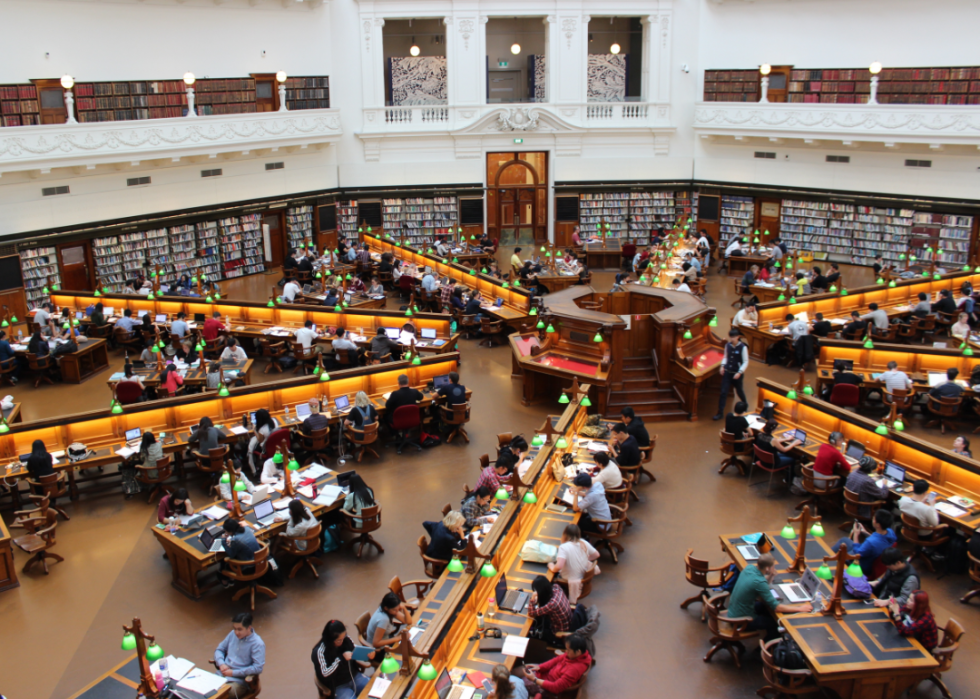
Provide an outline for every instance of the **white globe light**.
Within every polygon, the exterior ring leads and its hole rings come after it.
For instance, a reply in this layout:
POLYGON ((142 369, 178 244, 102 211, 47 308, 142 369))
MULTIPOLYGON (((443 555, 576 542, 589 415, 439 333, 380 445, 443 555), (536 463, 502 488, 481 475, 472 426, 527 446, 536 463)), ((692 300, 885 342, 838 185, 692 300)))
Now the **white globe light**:
POLYGON ((765 76, 769 75, 771 71, 771 66, 768 64, 763 64, 760 68, 760 73, 765 76))
POLYGON ((411 56, 415 57, 419 56, 420 52, 420 47, 417 45, 413 44, 410 48, 410 52, 411 56))
POLYGON ((880 73, 882 69, 882 63, 875 61, 870 65, 869 69, 870 73, 876 75, 880 73))
POLYGON ((511 46, 511 50, 510 48, 512 54, 516 55, 520 54, 521 50, 521 48, 520 44, 516 43, 515 43, 511 46))
POLYGON ((191 86, 195 83, 195 75, 191 72, 186 72, 183 77, 183 81, 184 81, 186 85, 191 86))
POLYGON ((621 46, 617 43, 613 43, 610 48, 610 53, 617 55, 619 54, 621 50, 621 46))
POLYGON ((276 80, 280 83, 284 83, 287 79, 287 74, 283 71, 278 71, 276 74, 276 80))
POLYGON ((60 81, 62 86, 66 91, 72 88, 74 84, 73 76, 67 75, 62 76, 60 81))

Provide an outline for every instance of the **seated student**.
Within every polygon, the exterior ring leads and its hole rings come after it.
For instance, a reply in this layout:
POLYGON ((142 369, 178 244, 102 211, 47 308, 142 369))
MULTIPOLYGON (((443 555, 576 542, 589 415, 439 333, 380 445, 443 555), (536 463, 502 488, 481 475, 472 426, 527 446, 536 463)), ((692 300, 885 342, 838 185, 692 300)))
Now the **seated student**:
POLYGON ((873 273, 877 279, 880 275, 881 271, 885 268, 882 255, 879 253, 874 256, 872 268, 873 268, 873 273))
POLYGON ((320 413, 320 401, 316 398, 312 398, 307 402, 311 413, 303 422, 300 427, 301 432, 306 435, 312 434, 313 432, 325 429, 329 427, 329 419, 320 413))
POLYGON ((108 322, 104 313, 104 305, 100 302, 95 304, 95 305, 90 316, 91 323, 97 327, 104 327, 108 322))
POLYGON ((399 630, 404 627, 411 627, 413 623, 411 610, 402 602, 394 592, 389 591, 383 597, 379 606, 371 616, 365 634, 365 640, 376 649, 381 649, 397 645, 401 640, 399 630))
POLYGON ((226 345, 220 356, 220 360, 226 363, 243 362, 247 360, 247 356, 244 349, 238 345, 235 337, 228 337, 226 340, 226 345))
POLYGON ((158 505, 158 523, 164 523, 169 519, 181 515, 190 515, 194 513, 194 509, 187 492, 186 488, 179 488, 172 493, 164 495, 161 499, 158 505))
POLYGON ((838 431, 833 431, 828 437, 828 443, 820 444, 813 466, 815 476, 822 475, 827 477, 838 475, 845 477, 849 475, 851 469, 850 465, 841 452, 840 447, 843 442, 844 435, 838 431))
MULTIPOLYGON (((255 489, 254 485, 248 477, 242 471, 237 460, 232 461, 235 470, 237 482, 242 482, 245 487, 245 492, 253 493, 255 489)), ((232 487, 230 481, 226 483, 219 480, 219 492, 221 499, 228 501, 232 501, 232 487)))
POLYGON ((806 323, 801 320, 796 318, 791 314, 787 313, 784 319, 787 322, 786 333, 794 343, 801 337, 809 334, 809 329, 806 323))
POLYGON ((879 375, 879 380, 883 382, 887 391, 892 393, 897 390, 902 390, 911 391, 913 384, 910 378, 905 372, 898 370, 898 364, 894 361, 889 361, 887 365, 887 370, 879 375))
POLYGON ((940 300, 931 305, 931 311, 942 313, 949 315, 954 315, 957 311, 957 307, 955 302, 952 297, 951 292, 947 289, 940 290, 940 300))
MULTIPOLYGON (((497 462, 493 463, 482 470, 475 486, 475 491, 485 486, 491 493, 496 493, 502 485, 502 483, 508 480, 515 467, 515 463, 508 459, 502 459, 498 458, 497 462)), ((500 453, 503 457, 505 452, 510 450, 506 449, 500 453)))
POLYGON ((431 539, 426 551, 426 556, 438 560, 447 561, 451 560, 454 550, 462 550, 466 545, 464 529, 465 517, 458 511, 452 510, 440 521, 426 521, 422 524, 431 539))
POLYGON ((929 395, 936 398, 956 398, 961 396, 964 390, 962 386, 955 382, 959 372, 958 368, 952 367, 946 370, 947 380, 934 387, 930 390, 929 395))
POLYGON ((206 342, 211 342, 217 339, 220 334, 226 330, 223 323, 220 321, 221 315, 219 311, 214 311, 211 318, 206 319, 202 328, 202 334, 206 342))
POLYGON ((905 605, 899 605, 897 601, 888 604, 891 618, 900 634, 906 636, 912 637, 919 641, 927 651, 932 651, 938 644, 938 628, 934 617, 931 611, 928 593, 922 590, 915 590, 909 597, 905 605))
POLYGON ((959 455, 972 459, 972 453, 970 449, 970 443, 968 439, 961 435, 954 440, 952 447, 952 452, 959 455))
POLYGON ((254 630, 252 613, 240 612, 233 617, 233 629, 216 648, 214 658, 219 673, 226 678, 226 682, 231 685, 231 696, 246 696, 251 691, 245 681, 246 677, 260 675, 264 668, 266 657, 266 650, 264 642, 254 630))
POLYGON ((364 426, 374 424, 378 420, 378 415, 373 403, 367 394, 363 391, 358 391, 355 396, 354 405, 347 415, 345 420, 345 424, 350 424, 357 430, 363 430, 364 426))
POLYGON ((789 454, 795 448, 803 443, 794 438, 788 440, 780 436, 772 435, 778 424, 776 420, 771 419, 766 422, 761 432, 755 435, 755 444, 761 449, 773 455, 775 468, 781 468, 786 467, 787 477, 787 482, 791 482, 795 463, 795 458, 789 454))
POLYGON ((534 620, 531 628, 537 631, 536 636, 550 644, 556 644, 558 640, 557 634, 569 631, 572 618, 572 611, 567 597, 561 587, 542 575, 538 575, 532 582, 532 593, 528 606, 527 615, 534 620))
MULTIPOLYGON (((592 664, 592 656, 588 653, 586 639, 576 633, 565 637, 563 645, 566 651, 541 664, 528 664, 516 669, 515 672, 522 676, 527 694, 531 696, 540 696, 550 699, 559 696, 580 682, 582 677, 592 664)), ((513 699, 520 699, 519 695, 515 694, 513 699)))
MULTIPOLYGON (((331 696, 335 699, 354 699, 360 695, 371 680, 361 671, 371 664, 352 660, 355 644, 346 631, 345 625, 340 620, 331 620, 324 626, 319 643, 314 647, 311 656, 315 671, 316 685, 327 692, 320 692, 324 696, 331 696)), ((377 651, 371 651, 367 656, 373 660, 376 656, 377 651)))
POLYGON ((424 399, 424 395, 419 391, 409 386, 409 379, 407 375, 402 374, 398 376, 398 384, 399 388, 390 393, 389 397, 385 404, 386 414, 386 419, 390 425, 396 410, 400 407, 411 405, 417 405, 424 399))
POLYGON ((630 275, 628 273, 620 272, 615 275, 614 283, 610 289, 610 293, 616 293, 626 291, 625 285, 629 282, 630 275))
POLYGON ((750 302, 747 306, 739 310, 734 317, 732 323, 733 327, 739 327, 746 325, 754 327, 758 325, 758 315, 757 306, 754 302, 750 302))
MULTIPOLYGON (((347 512, 354 515, 359 515, 364 509, 375 506, 377 504, 373 490, 367 486, 362 477, 358 473, 353 473, 350 478, 349 485, 349 491, 344 501, 343 509, 347 512)), ((353 519, 355 527, 361 527, 364 522, 360 519, 353 519)))
POLYGON ((179 345, 175 353, 176 358, 179 359, 187 364, 193 364, 199 360, 199 355, 192 337, 188 337, 179 345))
POLYGON ((818 312, 815 316, 815 320, 812 326, 812 334, 818 337, 825 338, 829 336, 833 331, 830 321, 825 320, 823 314, 818 312))
POLYGON ((609 504, 605 496, 605 491, 601 483, 594 482, 591 476, 586 473, 579 473, 573 481, 573 487, 569 489, 572 496, 572 507, 573 511, 582 513, 579 523, 580 529, 587 533, 597 533, 604 530, 608 525, 597 523, 593 520, 612 520, 609 504))
POLYGON ((284 458, 283 463, 276 463, 273 455, 268 458, 264 461, 260 477, 260 483, 268 485, 272 485, 284 478, 285 473, 284 469, 286 465, 286 461, 284 458))
POLYGON ((123 383, 128 382, 135 383, 143 387, 143 376, 134 374, 132 362, 124 365, 124 376, 120 379, 118 383, 123 383))
POLYGON ((390 353, 392 361, 396 361, 401 358, 401 346, 396 342, 390 339, 387 335, 384 327, 379 327, 375 336, 371 339, 370 350, 376 358, 380 358, 390 353))
POLYGON ((575 604, 581 591, 581 582, 583 577, 594 568, 599 557, 598 551, 588 542, 581 538, 581 530, 576 524, 569 524, 565 528, 562 535, 555 562, 548 564, 548 569, 568 584, 569 592, 568 596, 570 604, 575 604))
MULTIPOLYGON (((488 696, 493 697, 493 699, 528 699, 528 689, 522 677, 517 675, 512 675, 507 666, 503 664, 498 664, 493 667, 490 680, 492 688, 491 692, 488 696)), ((519 673, 519 669, 515 669, 515 673, 519 673)))
MULTIPOLYGON (((286 538, 300 538, 305 537, 309 529, 317 525, 318 521, 301 499, 297 498, 290 501, 288 507, 288 514, 280 511, 276 516, 276 521, 287 521, 287 529, 280 535, 286 538)), ((298 541, 294 543, 298 550, 306 550, 307 541, 298 541)))
POLYGON ((870 303, 868 307, 870 312, 861 316, 861 320, 867 320, 872 322, 877 330, 882 331, 887 331, 889 327, 889 320, 887 312, 879 307, 877 303, 870 303))
POLYGON ((622 487, 623 481, 623 477, 618 465, 609 456, 607 452, 598 452, 593 456, 596 466, 593 470, 593 482, 601 484, 606 491, 622 487))
MULTIPOLYGON (((130 499, 135 494, 141 491, 140 483, 136 479, 136 466, 140 465, 155 470, 158 461, 164 458, 162 446, 157 440, 153 432, 147 430, 143 435, 138 452, 120 464, 119 471, 122 478, 122 488, 126 499, 130 499)), ((153 470, 148 472, 154 479, 157 475, 157 471, 153 470)))
POLYGON ((438 395, 445 400, 445 406, 451 406, 467 403, 466 392, 466 387, 459 383, 460 376, 457 372, 449 372, 450 384, 442 387, 438 390, 438 395))
POLYGON ((327 288, 325 298, 322 305, 333 308, 339 304, 340 300, 339 293, 337 289, 331 286, 327 288))
POLYGON ((622 423, 626 428, 627 433, 635 438, 639 448, 649 447, 651 442, 649 434, 645 425, 641 417, 635 415, 635 410, 628 406, 621 409, 621 417, 622 423))
POLYGON ((756 560, 755 565, 748 565, 741 571, 729 596, 727 616, 731 618, 752 617, 752 621, 746 626, 746 630, 765 630, 765 641, 773 640, 778 637, 778 623, 774 613, 789 614, 802 612, 807 613, 812 612, 812 605, 808 602, 797 604, 779 603, 770 592, 772 581, 776 572, 775 559, 771 553, 764 553, 756 560))
POLYGON ((674 277, 671 283, 672 285, 672 289, 676 291, 681 291, 689 293, 693 293, 692 292, 689 286, 686 282, 682 282, 680 277, 674 277))
POLYGON ((888 607, 893 601, 901 607, 905 605, 914 592, 920 588, 920 577, 915 569, 906 559, 906 554, 896 547, 884 549, 880 558, 887 571, 877 581, 871 581, 872 592, 875 596, 874 607, 888 607))
POLYGON ((832 547, 835 552, 839 551, 842 545, 846 543, 850 554, 860 555, 860 565, 865 575, 870 579, 874 563, 881 555, 884 550, 893 546, 897 540, 896 534, 891 528, 894 521, 892 513, 884 509, 878 509, 873 519, 873 532, 869 534, 860 522, 854 521, 849 537, 840 538, 832 547))
POLYGON ((696 268, 689 262, 684 262, 682 265, 683 278, 685 283, 695 283, 698 277, 696 268))
POLYGON ((133 313, 132 309, 126 308, 123 312, 123 316, 116 321, 115 328, 120 329, 126 332, 132 332, 137 326, 139 321, 133 318, 133 313))
POLYGON ((366 286, 363 279, 360 275, 354 275, 348 286, 348 293, 363 295, 366 291, 366 286))
POLYGON ((314 329, 312 320, 305 320, 304 327, 297 329, 294 333, 295 339, 304 349, 311 350, 313 354, 322 354, 323 350, 323 346, 317 343, 317 340, 321 334, 314 329))
MULTIPOLYGON (((889 491, 886 483, 879 487, 873 475, 877 465, 872 457, 865 455, 860 458, 857 469, 851 471, 846 480, 845 488, 859 495, 859 502, 888 501, 889 491)), ((861 506, 859 510, 859 516, 866 518, 870 517, 870 508, 861 506)))
POLYGON ((501 449, 497 457, 496 464, 497 468, 504 466, 510 469, 516 468, 522 459, 522 454, 528 451, 528 443, 522 435, 516 435, 511 440, 508 446, 501 449))
POLYGON ((755 283, 760 270, 758 265, 752 265, 747 272, 743 275, 742 282, 742 294, 748 294, 751 286, 755 283))
POLYGON ((338 327, 336 330, 336 336, 332 343, 332 345, 335 355, 343 351, 356 354, 357 356, 355 361, 360 362, 360 358, 363 352, 350 338, 348 333, 344 328, 338 327))
POLYGON ((616 453, 616 460, 621 466, 628 467, 639 465, 642 457, 637 440, 628 431, 626 426, 621 423, 613 424, 611 431, 613 441, 612 446, 616 453))
POLYGON ((725 420, 725 432, 732 434, 735 440, 741 440, 749 436, 754 436, 755 432, 749 425, 747 418, 745 416, 748 411, 748 404, 744 401, 738 400, 733 407, 733 412, 727 414, 725 420))
POLYGON ((826 281, 828 285, 833 285, 837 283, 840 279, 840 275, 839 264, 833 261, 830 265, 830 272, 826 276, 826 281))
POLYGON ((844 326, 842 330, 842 335, 846 337, 859 337, 867 331, 868 322, 862 319, 858 311, 851 311, 851 321, 844 326))
POLYGON ((929 297, 925 292, 920 292, 917 297, 917 302, 912 311, 912 316, 920 318, 924 318, 932 314, 932 306, 929 301, 929 297))
POLYGON ((957 322, 952 325, 950 329, 951 336, 965 341, 969 336, 972 331, 968 322, 969 315, 962 311, 958 316, 957 322))
POLYGON ((467 497, 464 500, 461 506, 461 512, 465 519, 465 527, 471 529, 487 522, 495 521, 496 516, 491 513, 491 504, 495 491, 491 491, 485 486, 480 486, 467 497))
POLYGON ((832 391, 832 387, 841 384, 860 386, 861 382, 861 377, 846 368, 846 365, 843 360, 835 360, 833 366, 833 382, 832 386, 828 388, 828 395, 832 391))
POLYGON ((171 363, 167 363, 164 369, 160 374, 159 379, 159 388, 158 393, 162 392, 166 395, 172 396, 176 394, 179 388, 184 382, 183 378, 180 374, 175 365, 171 363))
MULTIPOLYGON (((177 313, 176 319, 171 323, 170 330, 170 334, 179 338, 183 338, 189 331, 188 325, 185 319, 186 317, 186 313, 182 311, 177 313)), ((148 317, 148 313, 144 318, 148 317)))
MULTIPOLYGON (((916 479, 913 483, 913 490, 911 494, 901 497, 898 502, 898 507, 901 513, 916 518, 923 527, 936 527, 940 524, 937 510, 934 505, 934 499, 929 496, 929 483, 923 479, 916 479)), ((919 530, 918 535, 923 538, 929 538, 933 533, 929 530, 919 530)))
MULTIPOLYGON (((247 561, 254 560, 254 554, 262 548, 262 544, 258 542, 251 527, 246 527, 238 521, 229 517, 224 520, 222 524, 225 533, 224 542, 225 561, 222 561, 220 568, 222 572, 230 570, 226 560, 247 561)), ((222 584, 226 588, 234 586, 234 580, 224 575, 220 575, 222 584)), ((245 567, 244 572, 249 573, 254 572, 254 567, 245 567)))
POLYGON ((366 292, 369 296, 380 296, 385 294, 384 287, 380 282, 378 276, 371 276, 371 283, 366 292))
POLYGON ((830 286, 828 279, 822 273, 821 267, 814 266, 812 270, 812 275, 810 283, 811 289, 815 292, 825 292, 830 286))
POLYGON ((221 434, 214 426, 210 417, 204 416, 200 420, 198 425, 193 429, 187 443, 190 453, 195 452, 202 455, 207 455, 211 449, 216 449, 220 447, 222 442, 222 438, 221 434))

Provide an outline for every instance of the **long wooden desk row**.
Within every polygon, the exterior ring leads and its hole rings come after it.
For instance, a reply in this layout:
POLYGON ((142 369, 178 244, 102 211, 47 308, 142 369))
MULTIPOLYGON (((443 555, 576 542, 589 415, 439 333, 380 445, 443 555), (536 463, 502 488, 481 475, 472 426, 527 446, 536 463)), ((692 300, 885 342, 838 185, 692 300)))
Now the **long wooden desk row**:
MULTIPOLYGON (((896 699, 934 672, 939 663, 916 639, 901 636, 890 619, 886 609, 867 605, 865 601, 853 598, 845 591, 842 596, 843 604, 846 613, 842 619, 818 613, 777 614, 779 621, 802 651, 818 685, 836 692, 838 696, 859 699, 896 699)), ((776 558, 774 585, 797 582, 800 575, 787 572, 795 558, 799 539, 787 540, 781 537, 779 531, 765 532, 774 545, 770 553, 776 558)), ((823 558, 834 553, 824 538, 807 535, 804 551, 806 566, 815 570, 824 564, 823 558)), ((725 534, 720 537, 722 550, 732 559, 741 571, 751 564, 744 559, 737 547, 744 542, 741 534, 725 534)), ((832 595, 833 580, 819 580, 825 600, 832 595)), ((781 595, 778 603, 789 603, 781 595)))
MULTIPOLYGON (((254 362, 251 358, 243 361, 230 362, 226 361, 221 363, 223 381, 240 381, 247 385, 251 385, 251 374, 254 362)), ((186 387, 197 389, 206 388, 208 361, 199 361, 194 365, 188 366, 181 374, 186 387)), ((143 386, 147 388, 159 388, 161 371, 155 362, 146 366, 134 366, 133 374, 142 378, 143 386)), ((121 366, 119 372, 110 376, 107 383, 111 389, 118 384, 122 378, 124 366, 121 366)))
MULTIPOLYGON (((423 632, 413 645, 417 651, 428 654, 437 672, 455 667, 471 670, 478 669, 488 674, 494 664, 514 661, 499 653, 478 653, 478 644, 469 640, 474 633, 477 613, 485 613, 501 572, 506 572, 509 588, 528 589, 535 575, 550 575, 545 565, 523 563, 518 556, 523 544, 529 538, 557 542, 564 527, 577 517, 570 510, 562 513, 546 510, 560 485, 553 478, 551 466, 564 453, 577 450, 572 437, 584 423, 586 412, 577 399, 571 402, 560 417, 551 419, 556 435, 547 445, 532 447, 528 457, 534 459, 521 478, 536 495, 536 503, 523 502, 524 489, 518 491, 518 499, 508 500, 498 518, 479 545, 479 550, 494 567, 495 573, 488 578, 480 575, 482 561, 476 561, 475 572, 452 572, 447 568, 429 591, 415 616, 423 632), (566 435, 567 447, 559 449, 555 443, 559 435, 566 435)), ((383 699, 400 699, 410 695, 414 699, 431 699, 436 696, 434 682, 415 681, 420 661, 414 660, 409 673, 395 675, 384 694, 383 699)), ((527 617, 499 610, 494 618, 487 620, 487 625, 499 627, 508 634, 525 635, 531 622, 527 617)), ((361 695, 365 699, 382 675, 379 669, 361 695)), ((405 663, 404 657, 396 656, 400 663, 405 663)))
MULTIPOLYGON (((790 388, 766 379, 758 379, 757 411, 762 411, 766 400, 775 404, 775 418, 779 424, 776 435, 793 428, 803 429, 807 436, 807 442, 801 449, 800 455, 812 460, 831 432, 840 431, 846 441, 854 440, 866 446, 866 454, 879 462, 890 461, 905 468, 907 480, 919 478, 926 479, 944 502, 951 496, 965 497, 975 504, 959 516, 953 516, 940 511, 941 520, 969 533, 980 527, 980 462, 960 456, 903 432, 890 430, 884 435, 875 433, 879 423, 799 392, 795 401, 787 397, 790 388)), ((897 497, 905 492, 895 488, 892 494, 897 497)))
POLYGON ((406 262, 430 267, 441 277, 448 277, 458 284, 477 290, 487 297, 504 299, 503 307, 495 313, 505 320, 513 322, 527 317, 530 309, 530 292, 522 288, 516 288, 509 284, 506 288, 503 281, 452 262, 445 263, 438 256, 429 254, 407 245, 397 245, 395 241, 364 234, 363 239, 372 251, 382 253, 389 252, 397 259, 406 262))
POLYGON ((933 300, 938 292, 945 289, 952 292, 954 299, 958 299, 960 286, 965 282, 971 283, 975 288, 980 287, 980 275, 968 271, 944 275, 939 279, 915 278, 896 282, 896 286, 878 285, 853 289, 846 295, 832 293, 811 295, 795 303, 784 301, 759 305, 757 327, 744 326, 743 331, 752 357, 763 361, 769 346, 785 338, 777 329, 771 331, 769 325, 783 326, 787 314, 796 315, 805 311, 811 321, 819 311, 826 319, 837 318, 849 318, 851 311, 867 313, 869 304, 876 303, 891 316, 908 314, 911 309, 905 307, 916 304, 918 293, 927 293, 933 300))
MULTIPOLYGON (((116 452, 125 446, 125 432, 134 428, 165 435, 162 447, 166 453, 176 454, 179 461, 187 447, 192 428, 206 415, 220 427, 224 441, 233 441, 248 431, 241 426, 243 417, 262 408, 269 410, 284 425, 296 424, 295 406, 315 398, 322 399, 326 407, 342 394, 352 399, 359 390, 372 397, 379 412, 384 412, 383 395, 396 389, 398 376, 406 373, 412 386, 426 387, 432 379, 458 369, 459 353, 422 358, 418 366, 405 361, 334 372, 329 381, 320 381, 317 376, 296 377, 259 385, 233 388, 228 397, 219 397, 215 392, 183 396, 126 406, 122 414, 113 414, 109 408, 79 414, 10 425, 10 432, 0 436, 0 474, 9 480, 27 477, 27 470, 17 456, 29 453, 34 440, 41 440, 49 451, 60 460, 55 469, 68 471, 73 498, 78 495, 74 471, 120 462, 122 458, 116 452), (92 453, 87 459, 70 462, 63 453, 75 442, 84 443, 92 453), (285 407, 291 408, 289 421, 285 419, 285 407)), ((328 419, 336 424, 342 417, 332 408, 328 419)), ((425 402, 430 404, 434 395, 428 393, 425 402)))
POLYGON ((406 321, 411 321, 421 337, 421 330, 436 330, 436 339, 443 342, 439 346, 430 341, 419 348, 424 352, 444 353, 454 350, 460 334, 451 332, 452 318, 443 314, 415 313, 409 318, 402 312, 376 309, 357 312, 337 312, 330 310, 313 310, 317 307, 284 304, 269 308, 266 304, 240 301, 228 301, 210 304, 193 300, 180 301, 150 300, 129 296, 113 294, 95 297, 88 292, 62 292, 51 294, 52 303, 81 311, 101 301, 106 308, 111 308, 118 314, 128 307, 136 316, 141 310, 152 315, 168 315, 168 322, 179 312, 185 312, 188 323, 199 327, 203 324, 194 317, 210 318, 215 311, 220 312, 222 324, 230 325, 229 332, 239 338, 258 339, 266 337, 275 342, 283 338, 292 340, 292 331, 301 327, 309 319, 320 329, 343 327, 352 332, 366 337, 366 343, 382 327, 400 329, 406 321), (288 331, 288 335, 267 335, 267 331, 274 327, 280 327, 288 331))
MULTIPOLYGON (((817 371, 817 387, 832 383, 834 362, 840 360, 853 362, 853 372, 862 376, 861 389, 879 390, 884 384, 874 376, 886 371, 889 362, 896 362, 898 370, 905 372, 913 381, 913 391, 920 392, 929 392, 929 373, 945 373, 948 368, 959 369, 959 379, 968 382, 974 367, 980 365, 980 356, 964 356, 958 348, 942 348, 924 345, 905 345, 874 343, 873 349, 864 348, 863 342, 840 340, 821 340, 817 371)), ((972 394, 972 389, 967 389, 968 396, 972 394)))

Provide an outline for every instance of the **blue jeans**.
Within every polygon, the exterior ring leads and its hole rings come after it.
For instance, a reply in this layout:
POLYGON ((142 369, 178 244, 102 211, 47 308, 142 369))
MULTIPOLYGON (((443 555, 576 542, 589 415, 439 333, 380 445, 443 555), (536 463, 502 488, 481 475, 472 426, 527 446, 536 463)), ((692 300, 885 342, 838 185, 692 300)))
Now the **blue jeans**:
POLYGON ((339 686, 335 690, 335 699, 354 699, 359 696, 368 683, 370 678, 359 672, 354 674, 354 682, 339 686))

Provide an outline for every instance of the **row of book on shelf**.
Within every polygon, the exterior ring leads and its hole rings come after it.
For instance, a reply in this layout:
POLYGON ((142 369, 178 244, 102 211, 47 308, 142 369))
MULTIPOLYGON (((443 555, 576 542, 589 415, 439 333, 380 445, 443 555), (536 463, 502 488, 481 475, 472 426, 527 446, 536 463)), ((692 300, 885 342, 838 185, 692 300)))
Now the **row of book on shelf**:
POLYGON ((686 217, 697 218, 697 193, 688 191, 668 191, 634 192, 614 192, 580 193, 579 198, 579 223, 581 235, 587 237, 597 234, 600 229, 612 237, 628 237, 639 245, 649 244, 651 231, 658 228, 672 229, 677 222, 686 217))

